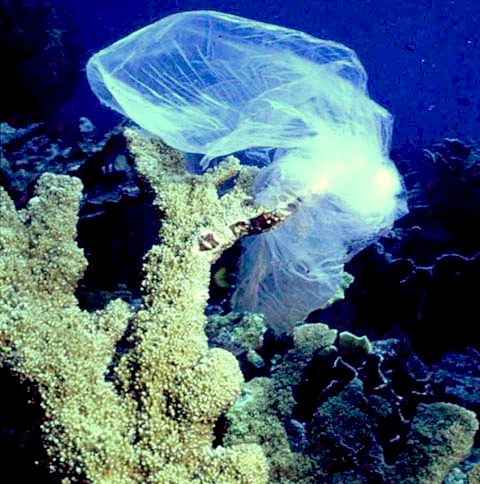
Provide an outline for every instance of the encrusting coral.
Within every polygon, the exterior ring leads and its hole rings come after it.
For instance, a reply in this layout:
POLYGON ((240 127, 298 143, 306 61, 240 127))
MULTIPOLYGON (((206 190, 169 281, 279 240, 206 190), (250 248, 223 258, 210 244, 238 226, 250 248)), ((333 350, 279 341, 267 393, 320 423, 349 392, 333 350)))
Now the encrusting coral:
POLYGON ((397 400, 407 402, 407 398, 388 392, 389 380, 380 381, 374 372, 367 371, 366 359, 375 357, 373 345, 366 337, 359 337, 347 332, 340 333, 321 323, 300 324, 294 328, 289 349, 273 356, 268 377, 258 375, 245 384, 239 397, 225 415, 226 431, 222 441, 229 445, 256 443, 262 446, 270 465, 270 483, 320 483, 380 483, 441 484, 447 474, 470 454, 479 425, 475 413, 457 405, 443 402, 421 403, 412 408, 412 417, 396 406, 397 400), (399 432, 394 418, 400 416, 408 428, 405 433, 399 432), (401 450, 393 459, 391 451, 396 442, 401 450), (385 438, 385 427, 391 432, 397 428, 397 434, 385 438))
POLYGON ((180 154, 132 129, 127 129, 126 134, 139 171, 155 191, 157 205, 164 215, 159 243, 149 251, 144 264, 143 305, 136 313, 123 301, 113 301, 102 310, 91 313, 79 309, 74 293, 87 262, 75 242, 77 214, 82 188, 79 179, 61 175, 45 174, 40 178, 35 195, 24 210, 17 211, 5 191, 0 188, 0 361, 39 387, 46 418, 43 428, 52 468, 67 476, 65 483, 82 479, 96 483, 262 483, 268 481, 268 466, 261 447, 254 444, 242 444, 229 447, 212 447, 213 429, 219 414, 228 409, 239 393, 243 379, 235 356, 221 348, 209 349, 204 329, 211 263, 243 234, 273 225, 283 219, 282 214, 266 214, 252 204, 249 188, 256 169, 241 167, 237 159, 229 158, 202 176, 188 174, 180 154), (220 197, 217 192, 218 186, 230 180, 233 187, 220 197), (123 338, 122 352, 117 351, 123 338))

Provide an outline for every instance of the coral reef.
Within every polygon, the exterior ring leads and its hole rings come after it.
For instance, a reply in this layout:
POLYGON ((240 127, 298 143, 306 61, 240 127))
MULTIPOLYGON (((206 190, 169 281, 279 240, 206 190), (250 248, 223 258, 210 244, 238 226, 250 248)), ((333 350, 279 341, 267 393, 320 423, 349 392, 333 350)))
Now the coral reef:
POLYGON ((419 406, 412 425, 404 451, 400 455, 392 477, 406 483, 430 483, 441 482, 451 468, 469 455, 472 445, 472 439, 478 428, 478 422, 475 418, 473 413, 456 405, 448 403, 434 403, 427 405, 423 404, 419 406))
MULTIPOLYGON (((276 352, 264 366, 269 368, 268 376, 257 376, 246 383, 240 397, 226 415, 224 442, 233 445, 256 443, 262 446, 270 464, 270 482, 283 483, 386 483, 403 482, 425 484, 441 483, 446 475, 469 455, 479 425, 474 413, 454 404, 435 401, 425 365, 393 339, 371 343, 364 337, 360 338, 345 332, 339 333, 322 323, 297 326, 287 347, 276 352)), ((279 342, 279 349, 286 343, 279 342)))
POLYGON ((221 347, 229 351, 234 354, 239 362, 243 375, 247 380, 253 376, 257 375, 266 369, 263 357, 257 352, 264 347, 264 334, 267 330, 268 326, 262 315, 254 313, 238 313, 232 312, 225 315, 214 313, 209 316, 206 331, 210 346, 221 347))
POLYGON ((15 128, 5 123, 0 124, 1 137, 0 142, 0 181, 18 208, 23 208, 33 195, 37 179, 45 172, 72 175, 81 178, 83 185, 83 195, 80 205, 78 228, 78 243, 88 258, 89 263, 77 288, 76 293, 81 308, 91 310, 102 308, 108 301, 119 298, 138 306, 141 297, 140 288, 142 273, 143 256, 158 238, 160 214, 152 206, 153 196, 146 183, 137 174, 134 161, 129 151, 121 127, 116 127, 105 136, 99 135, 95 127, 88 118, 79 118, 79 135, 72 139, 61 138, 49 132, 45 124, 37 123, 24 128, 15 128), (128 265, 122 262, 128 258, 128 265))
MULTIPOLYGON (((283 220, 285 213, 264 213, 250 203, 249 187, 256 170, 229 158, 201 176, 187 172, 180 154, 130 128, 99 140, 86 119, 81 121, 83 135, 72 144, 51 138, 40 124, 24 129, 8 129, 2 143, 0 217, 0 384, 10 400, 0 424, 0 441, 24 447, 24 458, 52 470, 47 482, 133 483, 137 482, 182 483, 360 483, 477 484, 479 471, 475 450, 467 460, 478 424, 471 410, 479 412, 479 352, 472 347, 462 353, 450 351, 430 365, 414 354, 402 332, 381 341, 359 336, 354 323, 364 318, 370 332, 405 313, 391 310, 416 301, 408 291, 392 305, 391 291, 398 295, 407 286, 434 296, 451 276, 459 272, 459 294, 479 267, 475 255, 445 255, 443 242, 434 250, 441 194, 429 199, 433 216, 422 219, 426 235, 421 244, 412 244, 414 218, 421 212, 422 184, 408 177, 414 203, 411 222, 397 226, 397 239, 381 241, 352 260, 357 281, 340 311, 323 311, 326 322, 334 315, 331 327, 315 322, 298 326, 292 334, 275 335, 259 314, 223 313, 228 308, 227 299, 240 244, 228 249, 241 235, 261 232, 283 220), (423 286, 417 274, 427 274, 423 286), (41 408, 30 405, 40 400, 41 408)), ((437 148, 436 161, 471 154, 452 140, 437 148)), ((475 161, 464 174, 474 196, 475 161)), ((460 227, 453 242, 463 248, 460 227)), ((454 338, 458 325, 450 326, 449 340, 454 338)), ((446 175, 435 183, 442 185, 450 179, 446 175)), ((475 203, 466 216, 475 217, 475 203)))
POLYGON ((68 137, 62 137, 50 131, 45 123, 35 123, 22 128, 17 128, 5 122, 0 123, 0 130, 2 134, 0 141, 0 178, 18 207, 23 206, 32 195, 38 177, 46 172, 79 176, 83 181, 85 192, 81 204, 84 215, 92 216, 98 211, 101 203, 120 201, 124 197, 132 198, 140 190, 132 184, 134 168, 125 164, 128 154, 122 132, 119 126, 103 137, 98 135, 95 127, 87 117, 81 117, 77 124, 77 135, 68 137))
POLYGON ((235 482, 256 483, 267 482, 267 466, 261 447, 250 444, 228 447, 212 447, 214 423, 238 396, 243 378, 235 357, 223 349, 208 349, 204 326, 211 264, 224 249, 249 230, 250 220, 261 217, 279 221, 281 216, 265 215, 252 205, 248 190, 255 168, 241 168, 237 160, 230 158, 201 177, 186 173, 181 156, 158 142, 146 139, 131 129, 128 133, 130 148, 137 158, 138 169, 155 191, 155 202, 164 215, 160 236, 162 244, 152 247, 145 259, 142 306, 137 312, 120 300, 112 301, 103 309, 90 313, 80 309, 73 293, 87 261, 75 243, 77 216, 82 187, 78 179, 63 175, 43 174, 38 181, 35 195, 25 209, 17 211, 4 190, 0 191, 0 334, 2 363, 38 386, 46 416, 42 426, 53 470, 68 476, 70 481, 86 479, 91 482, 228 483, 235 482), (234 187, 220 198, 217 194, 217 186, 234 177, 234 187))

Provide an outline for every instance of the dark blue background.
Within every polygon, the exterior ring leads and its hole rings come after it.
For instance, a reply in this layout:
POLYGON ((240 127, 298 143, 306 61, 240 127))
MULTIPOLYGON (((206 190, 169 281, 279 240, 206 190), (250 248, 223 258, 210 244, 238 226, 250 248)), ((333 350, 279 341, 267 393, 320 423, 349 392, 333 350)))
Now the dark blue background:
MULTIPOLYGON (((410 143, 420 146, 448 137, 457 136, 470 141, 479 141, 480 126, 480 0, 298 0, 290 1, 264 0, 203 1, 197 0, 57 0, 64 8, 67 3, 77 28, 77 40, 85 47, 85 62, 89 55, 137 29, 169 14, 185 10, 206 9, 218 10, 302 30, 315 36, 342 42, 355 50, 369 73, 369 87, 372 97, 390 110, 395 115, 394 146, 410 143)), ((84 79, 80 84, 74 97, 64 111, 87 115, 97 122, 107 119, 103 107, 96 105, 84 79)))

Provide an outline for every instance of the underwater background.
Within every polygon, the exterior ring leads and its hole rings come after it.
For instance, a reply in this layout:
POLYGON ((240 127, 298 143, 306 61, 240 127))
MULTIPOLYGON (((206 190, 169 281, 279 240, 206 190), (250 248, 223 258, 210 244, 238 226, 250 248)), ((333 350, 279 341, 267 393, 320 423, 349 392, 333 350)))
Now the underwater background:
MULTIPOLYGON (((149 0, 127 1, 28 1, 6 1, 2 3, 5 18, 2 22, 2 47, 5 51, 5 70, 11 83, 16 77, 23 84, 47 84, 49 77, 38 74, 47 71, 48 61, 39 44, 43 40, 57 58, 51 58, 57 72, 64 63, 62 85, 67 98, 61 106, 50 106, 49 115, 57 117, 60 124, 79 116, 102 116, 88 87, 85 76, 81 75, 86 62, 91 54, 139 28, 170 14, 189 10, 206 9, 217 10, 301 30, 319 38, 334 40, 343 43, 356 51, 369 74, 369 90, 374 99, 395 115, 394 145, 403 145, 410 142, 416 145, 434 142, 446 135, 470 138, 479 134, 478 102, 479 80, 477 75, 479 58, 478 24, 480 20, 480 7, 475 0, 396 1, 321 1, 303 0, 292 2, 267 1, 259 3, 249 0, 226 3, 219 1, 163 1, 149 0), (53 52, 55 36, 61 36, 67 52, 53 52), (45 38, 49 29, 53 36, 49 44, 45 38)), ((2 97, 6 99, 19 98, 10 90, 4 88, 2 97)), ((3 115, 18 116, 19 105, 10 112, 3 115)))
MULTIPOLYGON (((0 95, 0 183, 19 211, 27 207, 42 173, 65 174, 80 178, 84 186, 77 227, 79 244, 89 264, 74 290, 80 309, 90 313, 101 311, 119 297, 135 312, 143 305, 144 255, 160 242, 165 213, 156 209, 152 179, 136 168, 134 143, 125 134, 126 119, 102 106, 88 85, 84 66, 92 54, 132 32, 170 14, 191 10, 210 9, 300 30, 316 37, 340 42, 356 51, 369 76, 369 96, 394 115, 391 156, 404 180, 410 213, 397 221, 392 231, 356 255, 345 267, 355 280, 345 292, 345 298, 313 313, 292 333, 277 334, 261 319, 228 312, 241 245, 237 242, 212 263, 207 307, 209 348, 224 348, 236 356, 247 384, 235 402, 221 409, 210 423, 214 448, 248 444, 261 446, 269 466, 269 482, 382 483, 480 483, 478 420, 480 409, 480 351, 478 293, 480 270, 480 3, 473 0, 403 1, 218 1, 102 0, 0 1, 0 53, 3 89, 0 95)), ((47 443, 42 432, 52 418, 41 386, 17 360, 20 356, 1 350, 0 460, 5 482, 58 482, 67 477, 73 482, 265 482, 261 472, 230 477, 227 464, 213 478, 177 472, 171 480, 149 477, 100 478, 88 468, 88 460, 79 452, 78 471, 72 472, 72 458, 56 461, 48 449, 63 448, 47 443)), ((1 343, 9 349, 6 327, 11 308, 4 291, 0 325, 1 343)), ((115 355, 127 354, 134 345, 125 327, 116 341, 115 355)), ((4 238, 12 219, 5 217, 0 233, 4 238)), ((105 371, 106 380, 114 382, 112 362, 105 371)), ((7 245, 0 245, 0 259, 7 254, 7 245)), ((3 285, 10 284, 5 263, 3 285)), ((2 204, 4 213, 14 210, 2 204)))

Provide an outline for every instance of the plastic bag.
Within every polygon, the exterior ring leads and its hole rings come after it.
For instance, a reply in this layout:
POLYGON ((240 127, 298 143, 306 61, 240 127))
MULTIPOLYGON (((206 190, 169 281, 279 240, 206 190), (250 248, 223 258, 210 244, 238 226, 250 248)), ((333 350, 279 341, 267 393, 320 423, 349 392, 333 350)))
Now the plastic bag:
POLYGON ((103 103, 127 116, 180 151, 203 154, 201 165, 205 168, 214 158, 242 151, 264 167, 256 180, 256 201, 268 207, 295 207, 295 213, 280 228, 247 240, 240 265, 239 283, 231 304, 237 309, 263 312, 276 329, 285 329, 305 318, 311 310, 323 307, 342 295, 350 279, 343 271, 343 264, 377 237, 387 232, 396 218, 406 213, 401 180, 395 167, 388 157, 392 125, 390 113, 369 98, 366 87, 367 76, 355 53, 341 44, 316 38, 301 32, 213 11, 196 11, 169 16, 132 34, 94 55, 88 63, 87 73, 92 89, 103 103))
POLYGON ((324 75, 339 75, 350 80, 361 89, 365 89, 366 75, 353 51, 339 44, 317 39, 300 32, 217 12, 199 11, 171 15, 128 36, 94 55, 88 62, 87 73, 91 88, 103 103, 125 115, 150 132, 160 137, 168 144, 182 151, 205 154, 204 165, 212 158, 254 147, 297 147, 300 139, 311 135, 311 118, 319 109, 330 108, 319 105, 324 75))

